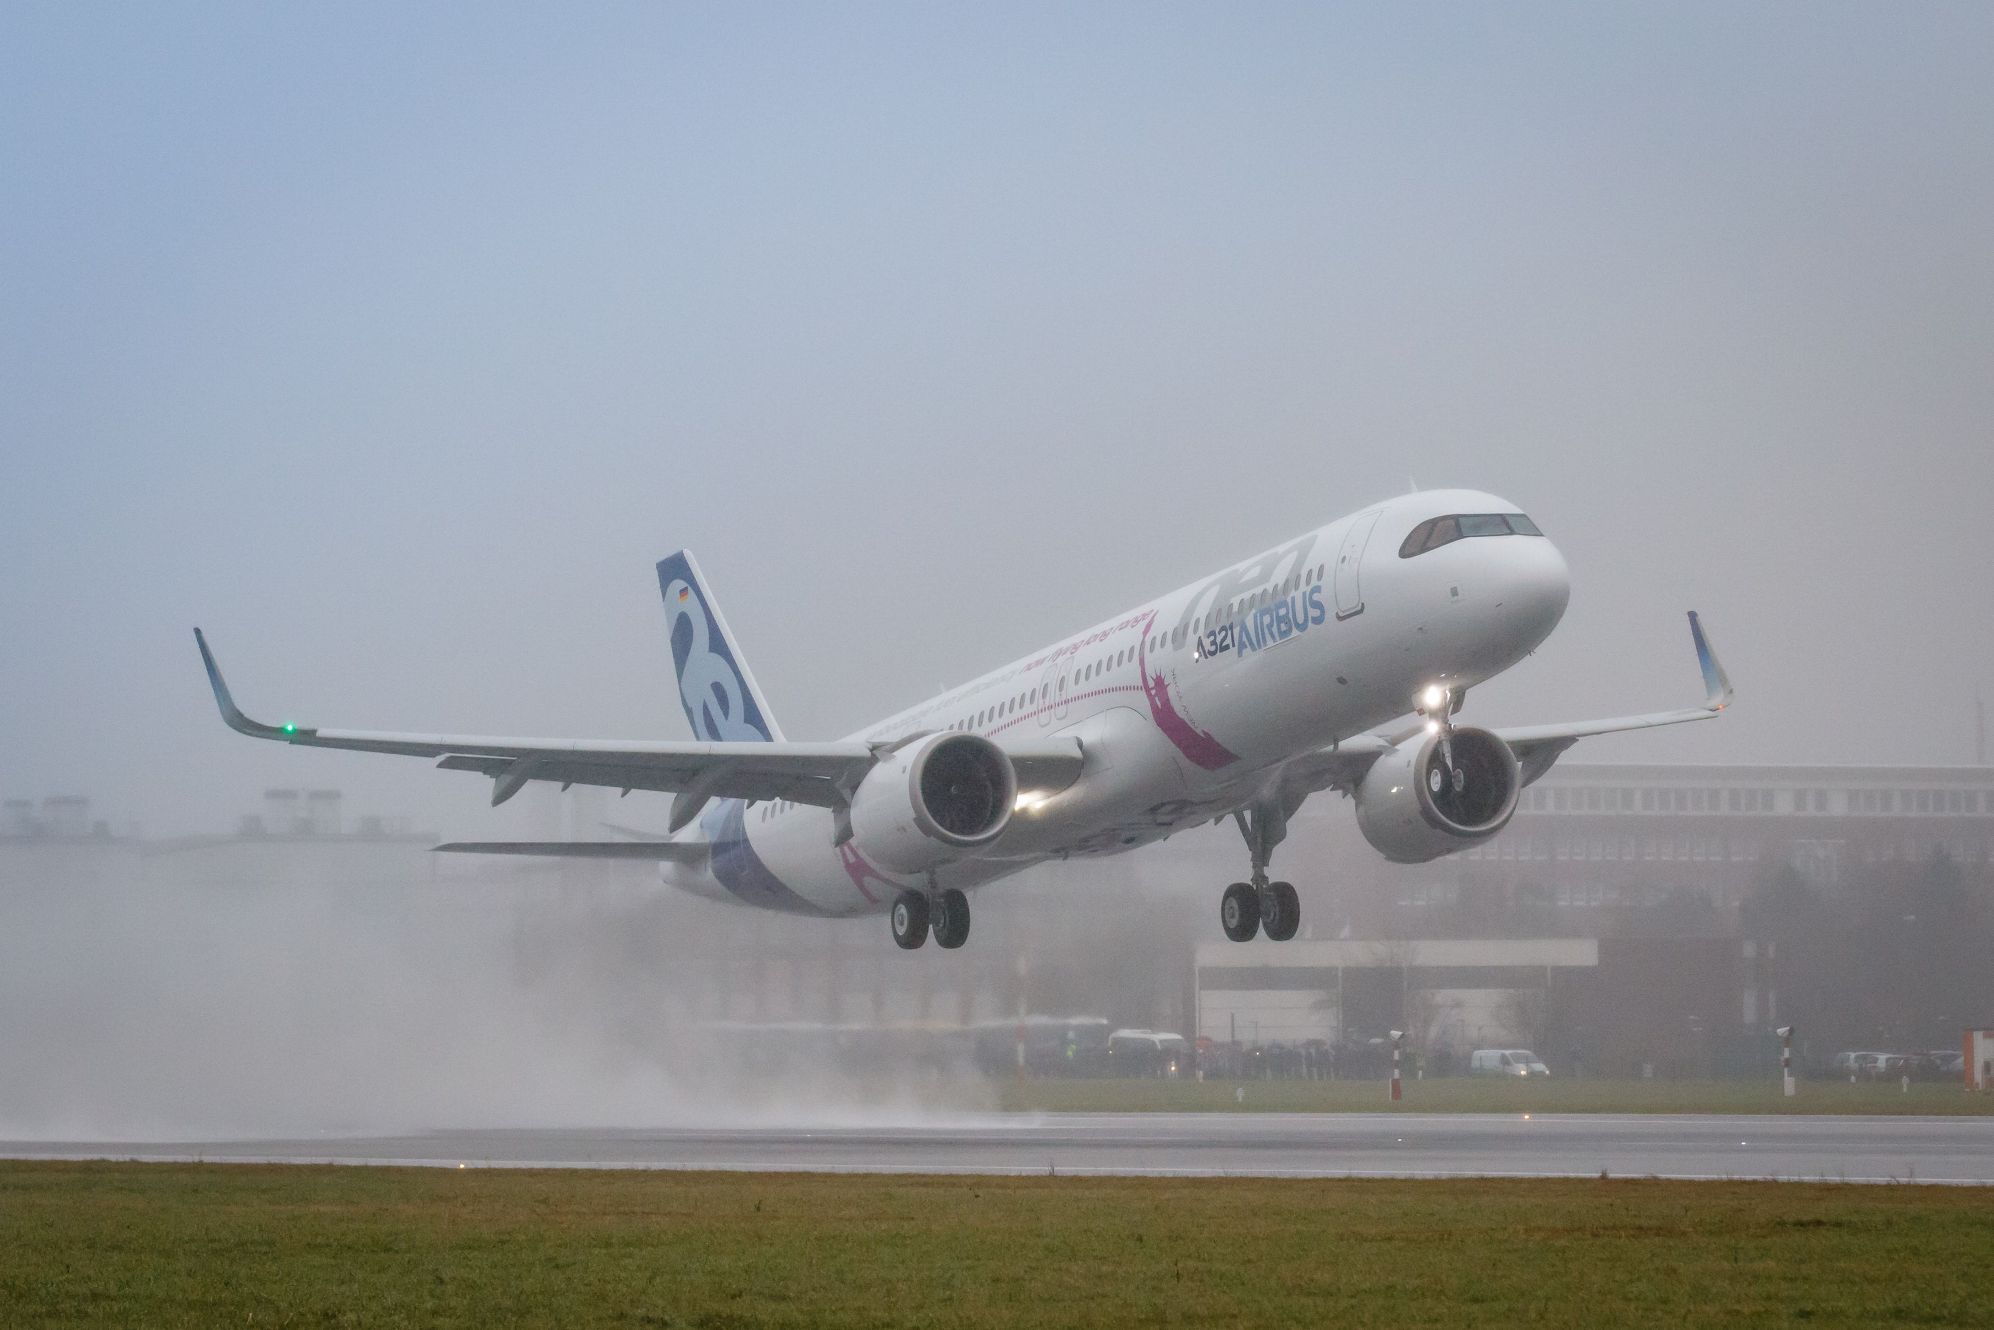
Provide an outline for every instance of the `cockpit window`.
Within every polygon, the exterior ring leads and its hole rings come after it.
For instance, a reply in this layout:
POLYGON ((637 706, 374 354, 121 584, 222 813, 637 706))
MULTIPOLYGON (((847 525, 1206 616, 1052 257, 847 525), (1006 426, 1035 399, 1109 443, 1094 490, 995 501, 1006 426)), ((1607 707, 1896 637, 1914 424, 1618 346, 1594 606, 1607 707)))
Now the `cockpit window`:
POLYGON ((1409 558, 1464 538, 1473 537, 1511 535, 1543 536, 1541 530, 1525 515, 1519 514, 1460 514, 1431 518, 1415 527, 1402 544, 1399 552, 1400 558, 1409 558))

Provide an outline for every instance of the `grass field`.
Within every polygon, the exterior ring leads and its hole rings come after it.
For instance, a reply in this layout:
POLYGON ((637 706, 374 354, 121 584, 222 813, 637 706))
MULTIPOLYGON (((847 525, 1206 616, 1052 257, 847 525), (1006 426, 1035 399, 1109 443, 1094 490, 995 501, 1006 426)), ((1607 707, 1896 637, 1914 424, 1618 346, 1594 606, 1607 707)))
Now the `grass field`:
POLYGON ((1994 1206, 1979 1189, 1630 1181, 1348 1181, 956 1178, 110 1164, 0 1163, 0 1325, 826 1326, 1767 1325, 1988 1324, 1994 1312, 1984 1266, 1994 1247, 1994 1206))
MULTIPOLYGON (((1528 1081, 1465 1077, 1405 1082, 1401 1112, 1542 1112, 1994 1115, 1994 1095, 1967 1093, 1954 1084, 1913 1083, 1907 1095, 1895 1084, 1850 1084, 1838 1081, 1802 1083, 1794 1099, 1783 1098, 1777 1083, 1541 1079, 1528 1081)), ((1001 1108, 1012 1111, 1207 1111, 1370 1112, 1391 1109, 1385 1081, 1289 1081, 1213 1082, 1045 1078, 1004 1082, 999 1091, 1001 1108)))

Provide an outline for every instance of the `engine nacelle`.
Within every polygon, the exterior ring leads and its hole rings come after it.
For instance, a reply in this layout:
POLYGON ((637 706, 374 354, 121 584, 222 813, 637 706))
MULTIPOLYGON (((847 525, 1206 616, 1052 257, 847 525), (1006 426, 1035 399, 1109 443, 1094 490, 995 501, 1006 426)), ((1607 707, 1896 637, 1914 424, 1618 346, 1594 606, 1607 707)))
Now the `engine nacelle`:
POLYGON ((1482 729, 1456 728, 1450 736, 1454 766, 1451 773, 1442 761, 1440 736, 1428 733, 1400 744, 1378 758, 1355 792, 1357 822, 1367 841, 1391 862, 1422 863, 1478 843, 1501 831, 1515 811, 1521 786, 1520 765, 1511 748, 1497 736, 1482 729))
POLYGON ((860 852, 879 866, 900 873, 920 873, 994 841, 1010 822, 1017 796, 1017 781, 1012 762, 1000 747, 984 737, 962 733, 940 733, 909 743, 881 760, 866 776, 853 795, 850 812, 853 840, 860 852))

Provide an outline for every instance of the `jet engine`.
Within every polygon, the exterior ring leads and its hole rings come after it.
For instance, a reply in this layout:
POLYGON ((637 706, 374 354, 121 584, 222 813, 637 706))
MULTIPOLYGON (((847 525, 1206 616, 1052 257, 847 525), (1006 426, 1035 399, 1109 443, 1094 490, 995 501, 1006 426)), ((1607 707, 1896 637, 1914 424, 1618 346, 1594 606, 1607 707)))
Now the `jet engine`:
POLYGON ((1009 823, 1018 793, 1013 763, 1000 747, 979 735, 940 732, 907 744, 884 757, 858 785, 851 802, 850 821, 855 846, 871 861, 893 872, 920 873, 994 841, 1009 823))
POLYGON ((1422 863, 1481 842, 1503 829, 1515 811, 1521 786, 1520 764, 1508 744, 1491 732, 1473 728, 1455 728, 1448 737, 1434 732, 1402 742, 1377 759, 1355 791, 1357 821, 1364 836, 1385 858, 1398 863, 1422 863))

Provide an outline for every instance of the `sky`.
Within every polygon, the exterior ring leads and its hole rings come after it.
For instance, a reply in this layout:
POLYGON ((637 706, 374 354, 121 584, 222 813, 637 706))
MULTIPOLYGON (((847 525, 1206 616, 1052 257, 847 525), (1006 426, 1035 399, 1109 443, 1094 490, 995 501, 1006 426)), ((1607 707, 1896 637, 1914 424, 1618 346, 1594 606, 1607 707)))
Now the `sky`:
POLYGON ((1588 742, 1567 761, 1958 764, 1973 761, 1973 698, 1994 688, 1987 543, 1994 460, 1994 9, 1979 4, 794 6, 122 6, 16 2, 0 18, 0 796, 89 793, 102 817, 155 834, 230 829, 270 785, 343 787, 350 810, 405 814, 448 834, 507 834, 483 780, 394 759, 252 745, 216 720, 189 629, 203 625, 249 712, 308 724, 534 736, 683 738, 652 563, 693 547, 790 738, 829 738, 1411 484, 1493 489, 1536 518, 1573 566, 1572 607, 1546 647, 1471 698, 1467 720, 1517 724, 1658 709, 1701 696, 1681 614, 1702 610, 1740 695, 1719 723, 1588 742))

